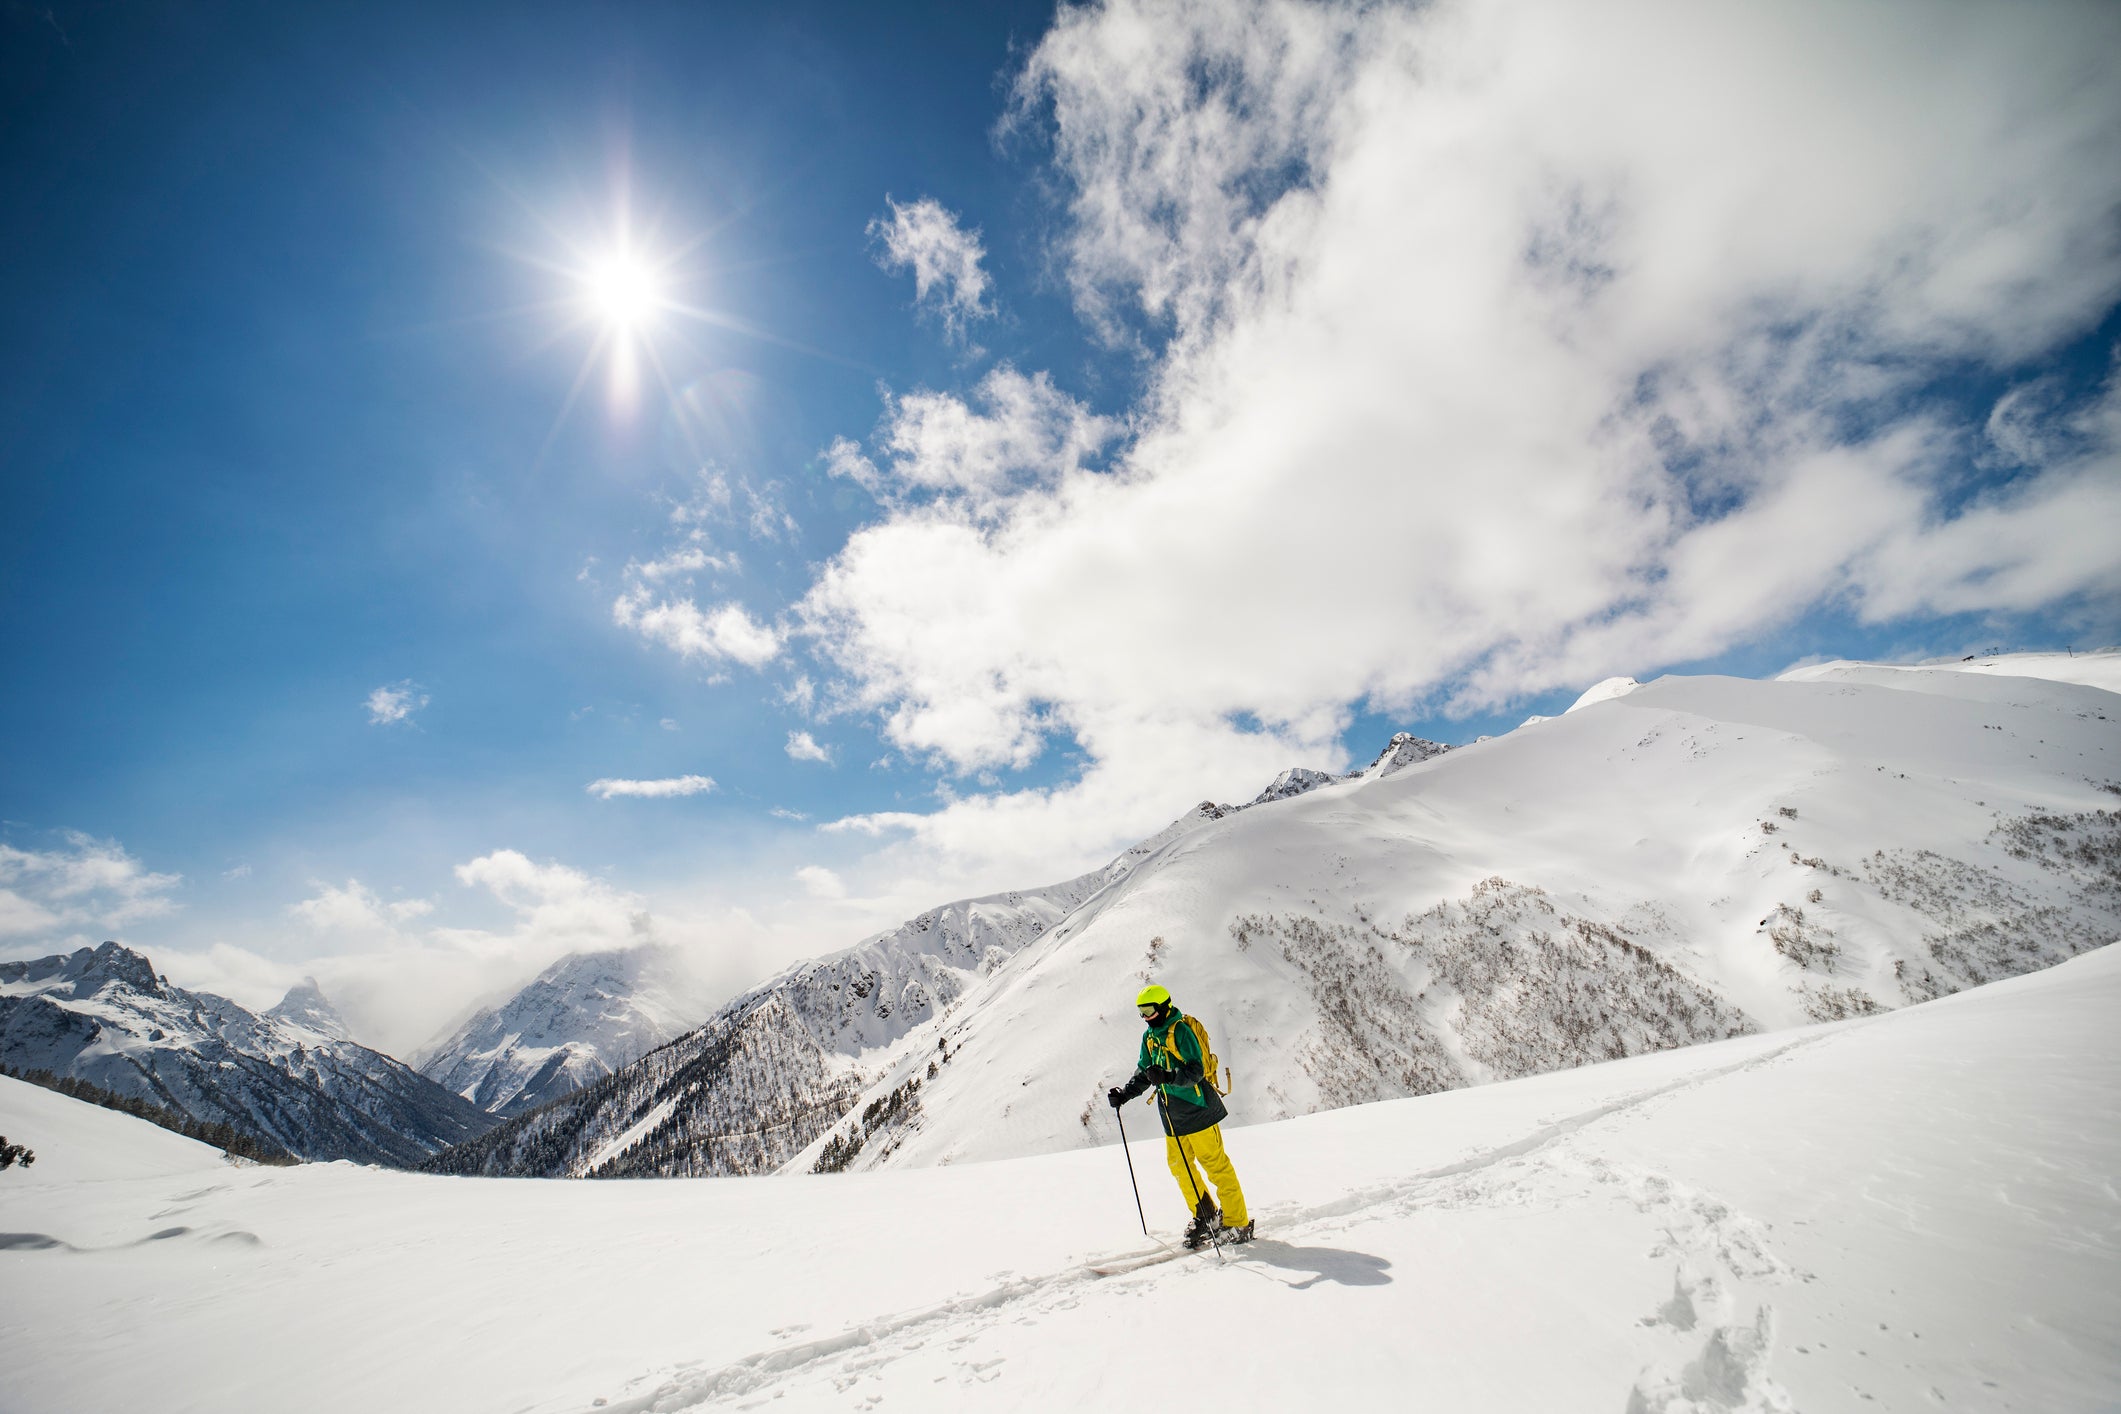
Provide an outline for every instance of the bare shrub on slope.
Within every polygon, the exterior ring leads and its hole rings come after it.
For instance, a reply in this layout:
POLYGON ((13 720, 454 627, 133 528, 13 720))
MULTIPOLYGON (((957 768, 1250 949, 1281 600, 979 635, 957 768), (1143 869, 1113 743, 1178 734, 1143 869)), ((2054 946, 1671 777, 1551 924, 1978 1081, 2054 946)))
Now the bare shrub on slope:
POLYGON ((1757 1029, 1739 1008, 1609 926, 1559 910, 1543 890, 1493 877, 1477 885, 1467 900, 1443 902, 1406 922, 1396 940, 1429 964, 1436 982, 1458 993, 1456 1029, 1467 1056, 1488 1068, 1492 1078, 1510 1078, 1752 1032, 1757 1029))
POLYGON ((1895 965, 1906 1000, 1921 1001, 2054 964, 2112 940, 2121 923, 2121 811, 2094 810, 2065 816, 2041 812, 2001 821, 1990 834, 2010 857, 2035 864, 2054 875, 2064 901, 2037 901, 1994 868, 1980 867, 1927 850, 1876 851, 1865 864, 1865 876, 1884 898, 1907 907, 1936 926, 1920 939, 1934 966, 1895 965))
POLYGON ((1319 1010, 1318 1033, 1297 1055, 1327 1107, 1450 1089, 1752 1032, 1756 1027, 1738 1007, 1607 925, 1561 911, 1543 891, 1495 877, 1482 882, 1463 900, 1445 901, 1390 930, 1372 922, 1334 924, 1300 916, 1247 915, 1231 926, 1241 948, 1270 940, 1303 977, 1319 1010))
POLYGON ((1317 1086, 1325 1108, 1461 1088, 1469 1079, 1438 1037, 1424 997, 1412 989, 1378 945, 1391 937, 1371 927, 1325 923, 1305 916, 1247 916, 1236 921, 1230 929, 1242 948, 1270 939, 1303 977, 1318 1008, 1317 1035, 1298 1052, 1297 1062, 1317 1086))

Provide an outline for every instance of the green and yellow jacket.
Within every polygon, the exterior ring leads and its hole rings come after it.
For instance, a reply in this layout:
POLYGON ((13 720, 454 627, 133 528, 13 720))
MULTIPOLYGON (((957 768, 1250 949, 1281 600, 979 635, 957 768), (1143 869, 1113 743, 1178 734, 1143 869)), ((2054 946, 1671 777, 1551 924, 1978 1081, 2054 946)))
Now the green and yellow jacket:
POLYGON ((1160 1086, 1159 1109, 1166 1134, 1184 1137, 1219 1124, 1228 1113, 1221 1097, 1205 1083, 1204 1058, 1193 1030, 1180 1024, 1182 1013, 1175 1007, 1167 1007, 1163 1023, 1147 1026, 1141 1043, 1136 1073, 1120 1090, 1127 1100, 1150 1090, 1152 1082, 1146 1072, 1159 1067, 1170 1072, 1173 1078, 1160 1086))

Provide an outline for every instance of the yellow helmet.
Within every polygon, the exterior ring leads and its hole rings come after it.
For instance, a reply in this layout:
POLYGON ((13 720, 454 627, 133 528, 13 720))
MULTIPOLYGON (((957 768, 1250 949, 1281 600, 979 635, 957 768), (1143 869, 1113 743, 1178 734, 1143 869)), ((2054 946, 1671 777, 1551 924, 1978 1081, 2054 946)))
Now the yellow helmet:
POLYGON ((1136 1001, 1137 1006, 1168 1004, 1171 999, 1170 993, 1163 986, 1153 984, 1144 988, 1138 995, 1136 1001))

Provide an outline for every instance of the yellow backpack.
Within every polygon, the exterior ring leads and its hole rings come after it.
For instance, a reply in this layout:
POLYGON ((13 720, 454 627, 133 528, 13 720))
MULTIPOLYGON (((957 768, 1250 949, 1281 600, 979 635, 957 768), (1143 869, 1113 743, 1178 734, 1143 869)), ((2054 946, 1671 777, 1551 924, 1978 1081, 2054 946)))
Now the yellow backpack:
MULTIPOLYGON (((1170 1057, 1174 1066, 1184 1060, 1170 1039, 1176 1032, 1176 1024, 1189 1027, 1196 1040, 1203 1059, 1203 1076, 1205 1085, 1223 1097, 1230 1093, 1229 1074, 1219 1074, 1220 1065, 1219 1058, 1212 1050, 1205 1026, 1195 1016, 1183 1013, 1158 1047, 1170 1057)), ((1150 1097, 1153 1103, 1156 1092, 1152 1087, 1150 1097)))

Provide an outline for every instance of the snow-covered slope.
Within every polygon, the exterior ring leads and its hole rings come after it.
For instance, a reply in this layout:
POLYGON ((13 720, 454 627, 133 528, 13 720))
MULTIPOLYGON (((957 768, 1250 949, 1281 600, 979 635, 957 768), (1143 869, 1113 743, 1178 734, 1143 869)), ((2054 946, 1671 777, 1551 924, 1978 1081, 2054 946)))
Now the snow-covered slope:
MULTIPOLYGON (((463 1180, 331 1166, 183 1171, 76 1182, 60 1170, 75 1143, 40 1115, 56 1098, 0 1081, 0 1130, 39 1149, 37 1169, 0 1174, 0 1315, 11 1414, 137 1409, 330 1414, 622 1414, 752 1407, 779 1410, 1431 1409, 1463 1414, 1972 1409, 2087 1414, 2111 1409, 2121 1382, 2121 1207, 2112 1185, 2121 1160, 2121 949, 2104 949, 2049 970, 1883 1016, 1725 1042, 1232 1132, 1230 1142, 1264 1235, 1225 1266, 1203 1254, 1100 1280, 1086 1262, 1148 1248, 1114 1147, 987 1164, 838 1176, 609 1185, 463 1180), (1199 1333, 1199 1359, 1166 1353, 1171 1329, 1199 1333)), ((1152 1141, 1133 1155, 1151 1223, 1169 1237, 1183 1216, 1152 1141)))
POLYGON ((0 1076, 0 1134, 33 1150, 36 1162, 28 1169, 6 1175, 0 1194, 7 1194, 16 1182, 33 1178, 39 1185, 73 1185, 114 1180, 206 1175, 228 1172, 233 1166, 222 1151, 137 1118, 107 1110, 10 1077, 0 1076))
POLYGON ((1968 657, 1962 660, 1914 665, 1878 664, 1839 660, 1793 669, 1781 676, 1786 681, 1862 680, 1890 684, 1897 674, 1947 671, 1999 677, 2021 677, 2096 687, 2109 692, 2121 693, 2121 647, 2082 652, 2006 654, 1968 657))
POLYGON ((1153 977, 1205 1021, 1237 1083, 1231 1106, 1238 1125, 1514 1077, 1616 1056, 1883 1010, 2051 964, 2121 934, 2121 698, 2095 688, 2023 677, 1838 665, 1789 682, 1669 677, 1382 777, 1361 776, 1208 822, 1169 843, 1046 935, 880 1068, 849 1116, 794 1161, 831 1167, 952 1162, 1081 1147, 1104 1137, 1103 1088, 1130 1068, 1138 1031, 1131 994, 1153 977))
POLYGON ((260 1135, 299 1157, 408 1165, 490 1128, 491 1119, 395 1059, 343 1039, 343 1027, 312 983, 296 988, 270 1013, 258 1016, 223 998, 172 986, 158 977, 147 958, 113 941, 67 955, 0 964, 0 1061, 23 1070, 48 1070, 260 1135))
POLYGON ((711 1007, 701 1002, 674 952, 652 945, 562 957, 501 1006, 480 1010, 420 1062, 421 1073, 490 1113, 504 1117, 520 1114, 607 1075, 697 1025, 711 1007))

